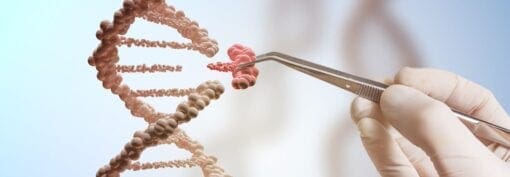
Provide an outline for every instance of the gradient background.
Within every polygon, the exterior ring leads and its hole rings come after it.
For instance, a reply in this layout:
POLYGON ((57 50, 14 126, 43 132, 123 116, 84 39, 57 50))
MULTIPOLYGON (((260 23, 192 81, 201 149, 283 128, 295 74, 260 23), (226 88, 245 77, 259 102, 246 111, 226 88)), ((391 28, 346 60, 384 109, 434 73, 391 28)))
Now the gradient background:
MULTIPOLYGON (((121 0, 107 0, 73 1, 67 0, 48 0, 44 1, 7 1, 0 6, 0 108, 0 177, 38 176, 43 177, 59 177, 70 176, 81 177, 94 176, 97 169, 118 153, 135 130, 144 128, 145 123, 138 119, 132 118, 119 99, 101 87, 95 76, 97 71, 87 64, 86 60, 98 43, 94 35, 102 19, 111 19, 114 11, 121 7, 121 0)), ((220 100, 214 102, 201 113, 198 119, 182 127, 191 136, 204 144, 206 152, 219 158, 219 164, 234 176, 377 176, 353 130, 341 140, 332 138, 329 134, 339 119, 347 119, 351 95, 326 84, 282 67, 265 64, 260 66, 262 71, 257 86, 245 91, 236 92, 229 87, 220 100), (271 102, 283 99, 284 117, 270 117, 263 101, 246 103, 252 109, 240 112, 230 108, 233 104, 250 97, 271 102), (325 146, 332 141, 340 141, 342 152, 337 158, 340 163, 332 164, 327 161, 330 156, 325 146), (277 70, 279 81, 270 80, 271 73, 263 70, 277 70), (271 88, 280 88, 285 95, 271 95, 271 88), (257 138, 251 137, 264 132, 276 132, 257 138), (239 126, 253 127, 240 133, 239 126), (271 128, 271 122, 281 119, 277 126, 271 128), (340 170, 334 173, 331 168, 340 170)), ((435 0, 431 1, 389 1, 391 11, 414 41, 427 67, 447 69, 460 74, 491 89, 506 109, 510 108, 509 76, 510 56, 510 1, 486 1, 460 0, 444 1, 435 0)), ((186 57, 190 60, 169 59, 167 64, 182 63, 186 72, 160 87, 193 86, 207 79, 219 79, 228 87, 230 77, 224 74, 205 71, 204 67, 208 61, 226 60, 225 49, 237 41, 250 46, 258 53, 275 50, 306 58, 314 58, 316 62, 340 69, 347 69, 341 60, 340 39, 343 27, 356 1, 317 1, 320 14, 314 42, 299 47, 270 45, 270 39, 276 37, 266 23, 274 2, 268 0, 230 1, 226 0, 210 1, 166 1, 185 12, 209 31, 211 37, 219 41, 221 53, 208 60, 197 54, 172 54, 161 51, 149 52, 152 58, 186 57)), ((139 23, 133 35, 173 39, 174 31, 139 23)), ((184 176, 196 176, 199 170, 167 170, 163 171, 127 173, 127 176, 171 176, 175 173, 184 176)), ((147 158, 164 160, 182 155, 178 152, 154 149, 147 158)), ((129 81, 143 86, 165 82, 163 76, 156 76, 156 81, 144 82, 145 78, 134 76, 129 81)), ((144 58, 146 54, 140 54, 136 51, 125 50, 126 63, 138 63, 136 59, 144 58)), ((175 104, 162 101, 153 103, 158 107, 173 109, 175 104)), ((294 19, 297 30, 306 25, 290 16, 285 18, 294 19)), ((377 67, 385 68, 385 62, 374 58, 377 67)))

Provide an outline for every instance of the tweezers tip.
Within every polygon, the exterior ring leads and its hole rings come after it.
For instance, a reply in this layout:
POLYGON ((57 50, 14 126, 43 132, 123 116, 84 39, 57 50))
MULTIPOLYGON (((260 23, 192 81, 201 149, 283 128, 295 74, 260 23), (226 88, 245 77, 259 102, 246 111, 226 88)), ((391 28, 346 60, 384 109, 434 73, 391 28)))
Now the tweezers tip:
POLYGON ((255 63, 256 63, 272 59, 275 56, 279 56, 284 55, 284 56, 286 55, 279 52, 272 51, 270 52, 264 53, 256 56, 256 60, 251 62, 239 64, 236 68, 237 70, 242 69, 251 66, 255 65, 255 63))
POLYGON ((247 67, 252 66, 256 63, 253 61, 254 62, 243 63, 236 66, 235 70, 239 70, 247 67))

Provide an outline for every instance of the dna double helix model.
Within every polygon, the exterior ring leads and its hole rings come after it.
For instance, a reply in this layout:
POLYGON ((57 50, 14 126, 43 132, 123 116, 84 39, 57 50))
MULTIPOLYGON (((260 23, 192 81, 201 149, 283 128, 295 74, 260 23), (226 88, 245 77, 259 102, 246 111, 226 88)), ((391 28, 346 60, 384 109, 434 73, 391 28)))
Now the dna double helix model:
MULTIPOLYGON (((147 129, 136 131, 129 142, 125 144, 120 153, 115 156, 105 165, 97 171, 96 177, 117 177, 128 169, 133 171, 166 168, 186 168, 199 167, 204 177, 226 177, 230 176, 216 164, 217 160, 214 156, 207 155, 204 151, 204 147, 198 142, 193 140, 182 130, 177 127, 181 124, 186 123, 198 116, 199 111, 204 109, 213 100, 219 99, 225 90, 222 84, 218 81, 207 81, 194 88, 183 89, 179 88, 163 89, 133 90, 123 80, 122 73, 152 73, 181 72, 183 67, 179 65, 168 65, 160 64, 148 65, 144 64, 136 65, 119 65, 119 47, 168 48, 195 51, 211 59, 219 50, 218 42, 208 36, 208 31, 200 27, 198 23, 189 19, 183 12, 169 5, 163 0, 125 0, 121 8, 114 13, 112 21, 103 21, 99 24, 100 29, 96 32, 96 38, 101 42, 88 59, 88 64, 95 67, 97 71, 97 79, 102 82, 103 87, 119 97, 133 116, 143 118, 148 124, 147 129), (154 41, 143 39, 137 39, 126 36, 130 26, 138 19, 144 20, 169 27, 176 30, 183 37, 190 42, 154 41), (144 150, 164 144, 173 144, 179 148, 188 151, 193 155, 188 159, 152 162, 142 162, 138 161, 144 150), (171 113, 158 112, 149 104, 141 100, 142 97, 188 97, 185 101, 177 105, 175 112, 171 113)), ((251 49, 240 44, 234 44, 228 51, 231 62, 218 62, 207 65, 208 69, 224 72, 231 72, 233 77, 232 86, 236 89, 245 89, 254 85, 259 71, 253 66, 241 69, 236 69, 237 65, 255 60, 255 54, 251 49)))

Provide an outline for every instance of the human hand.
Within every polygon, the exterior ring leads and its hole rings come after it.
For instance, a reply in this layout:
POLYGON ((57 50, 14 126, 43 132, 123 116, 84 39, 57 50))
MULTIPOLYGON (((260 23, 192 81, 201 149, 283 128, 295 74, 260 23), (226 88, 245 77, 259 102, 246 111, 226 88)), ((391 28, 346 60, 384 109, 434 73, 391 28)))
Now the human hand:
POLYGON ((510 176, 510 149, 493 142, 478 138, 471 133, 469 128, 456 117, 447 105, 459 111, 486 121, 508 128, 510 127, 510 119, 490 91, 453 73, 439 70, 403 68, 394 78, 394 83, 383 92, 379 105, 359 97, 354 100, 351 107, 351 116, 356 123, 361 134, 363 144, 380 175, 384 177, 480 177, 484 176, 497 177, 510 176))

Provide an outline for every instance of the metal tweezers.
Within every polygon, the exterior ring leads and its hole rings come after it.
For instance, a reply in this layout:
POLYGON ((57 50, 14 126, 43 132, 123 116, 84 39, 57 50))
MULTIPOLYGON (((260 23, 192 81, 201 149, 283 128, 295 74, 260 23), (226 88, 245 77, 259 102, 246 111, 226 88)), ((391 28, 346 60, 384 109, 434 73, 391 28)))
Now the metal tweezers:
MULTIPOLYGON (((388 85, 378 82, 357 76, 320 65, 301 59, 277 52, 271 52, 256 56, 257 60, 250 62, 238 65, 237 69, 241 69, 249 66, 253 66, 256 63, 272 60, 316 78, 324 81, 348 91, 353 93, 359 96, 377 103, 379 103, 382 93, 388 85)), ((464 122, 472 125, 472 131, 477 136, 500 144, 507 147, 510 147, 510 129, 479 119, 452 109, 453 113, 464 122)))

